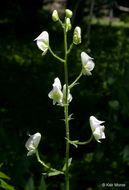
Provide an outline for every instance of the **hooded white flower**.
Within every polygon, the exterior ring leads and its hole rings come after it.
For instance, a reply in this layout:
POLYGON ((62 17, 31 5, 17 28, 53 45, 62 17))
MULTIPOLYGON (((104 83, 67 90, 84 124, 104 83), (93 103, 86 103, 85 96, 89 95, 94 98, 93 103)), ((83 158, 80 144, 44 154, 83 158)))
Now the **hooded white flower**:
POLYGON ((100 139, 105 139, 105 135, 104 130, 105 129, 104 125, 100 125, 106 121, 101 121, 97 119, 93 116, 91 116, 89 120, 90 122, 91 129, 95 139, 96 139, 97 142, 100 142, 99 138, 100 139))
POLYGON ((73 43, 77 45, 80 43, 81 43, 81 29, 78 25, 74 30, 73 39, 73 43))
POLYGON ((85 53, 86 52, 82 52, 81 54, 81 58, 83 70, 82 71, 84 75, 89 75, 87 76, 92 75, 91 71, 93 70, 95 65, 93 61, 92 62, 93 58, 92 58, 85 53))
POLYGON ((35 133, 34 135, 30 135, 30 136, 25 145, 25 146, 29 152, 28 151, 27 156, 29 156, 35 153, 38 146, 41 138, 41 134, 39 133, 35 133))
POLYGON ((42 56, 43 55, 45 55, 49 47, 49 35, 47 31, 43 31, 34 41, 36 41, 38 48, 42 50, 43 52, 42 56))
MULTIPOLYGON (((63 90, 61 90, 62 88, 61 83, 58 77, 54 79, 53 88, 49 93, 48 95, 50 99, 53 99, 53 105, 57 104, 56 103, 60 104, 60 106, 63 106, 65 104, 66 96, 66 85, 63 86, 63 90)), ((71 96, 70 91, 68 88, 68 98, 67 96, 68 100, 68 102, 69 104, 72 100, 72 94, 71 96)))
POLYGON ((61 90, 61 83, 59 79, 60 78, 55 78, 53 86, 53 88, 49 93, 48 95, 50 99, 53 99, 53 105, 55 105, 57 103, 61 104, 62 103, 63 95, 62 91, 61 90))
MULTIPOLYGON (((66 83, 63 87, 63 102, 65 105, 66 95, 66 83)), ((68 88, 68 95, 67 96, 68 102, 69 104, 72 100, 72 95, 70 94, 70 90, 68 88)))

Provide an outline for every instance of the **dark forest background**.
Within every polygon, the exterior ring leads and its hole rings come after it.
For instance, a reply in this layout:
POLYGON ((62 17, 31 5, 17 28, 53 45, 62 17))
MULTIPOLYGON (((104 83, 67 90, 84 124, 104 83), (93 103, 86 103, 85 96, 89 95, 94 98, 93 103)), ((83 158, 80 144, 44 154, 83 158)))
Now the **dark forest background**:
MULTIPOLYGON (((0 171, 11 177, 10 180, 4 178, 5 182, 13 186, 17 190, 63 190, 64 180, 62 176, 53 177, 47 178, 42 175, 45 171, 36 160, 35 155, 27 158, 27 151, 25 148, 25 143, 28 138, 27 134, 33 134, 39 131, 42 135, 42 139, 39 146, 40 155, 43 160, 54 167, 61 169, 64 163, 65 149, 65 132, 63 118, 63 109, 57 106, 53 106, 51 101, 48 97, 54 78, 58 76, 64 84, 64 76, 63 65, 56 60, 49 52, 43 57, 40 51, 33 40, 43 31, 48 30, 50 37, 50 44, 54 52, 63 58, 63 33, 58 23, 54 23, 51 18, 51 13, 56 8, 63 20, 65 7, 73 10, 74 15, 72 19, 73 28, 69 35, 69 44, 70 46, 74 26, 79 25, 82 29, 82 43, 78 46, 74 46, 69 57, 69 82, 71 83, 80 72, 81 66, 80 53, 84 51, 94 58, 95 68, 91 77, 82 77, 79 85, 72 89, 73 100, 70 105, 70 113, 73 113, 74 120, 70 122, 71 139, 78 139, 81 141, 89 139, 91 132, 89 124, 89 116, 94 115, 99 119, 105 121, 105 128, 106 139, 100 144, 94 140, 89 144, 85 146, 81 146, 77 149, 71 145, 70 152, 70 157, 74 157, 70 171, 71 190, 103 190, 102 183, 117 183, 126 185, 126 190, 129 189, 128 173, 129 167, 129 1, 115 0, 69 0, 65 1, 31 0, 4 0, 0 7, 0 171)), ((110 187, 110 190, 116 190, 116 187, 110 187)))

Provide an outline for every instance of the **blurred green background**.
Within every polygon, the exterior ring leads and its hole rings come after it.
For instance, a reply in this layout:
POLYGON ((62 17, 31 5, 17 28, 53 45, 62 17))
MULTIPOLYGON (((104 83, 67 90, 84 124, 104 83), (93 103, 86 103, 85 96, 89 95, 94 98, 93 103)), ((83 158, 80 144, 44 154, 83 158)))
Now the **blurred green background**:
MULTIPOLYGON (((65 153, 65 131, 63 119, 63 108, 52 105, 52 101, 48 98, 48 94, 52 88, 53 79, 58 76, 64 85, 64 76, 63 65, 48 52, 43 58, 41 52, 33 41, 42 31, 47 30, 50 36, 50 45, 55 53, 62 57, 64 56, 63 49, 63 32, 58 23, 54 23, 51 18, 52 9, 58 9, 61 18, 64 18, 64 7, 70 8, 74 12, 74 16, 72 20, 73 28, 69 34, 68 45, 72 40, 72 35, 74 27, 78 24, 82 29, 82 44, 74 47, 69 56, 69 84, 78 76, 81 69, 81 64, 80 53, 84 51, 94 58, 95 68, 91 77, 82 77, 79 84, 71 90, 73 98, 69 108, 74 118, 70 123, 71 139, 76 140, 84 141, 90 138, 91 132, 89 124, 89 116, 94 115, 99 119, 105 121, 105 128, 106 139, 100 144, 94 140, 89 144, 85 146, 81 146, 77 149, 71 145, 70 150, 70 157, 74 157, 70 171, 70 178, 71 190, 99 190, 104 189, 101 184, 104 183, 113 183, 126 184, 126 190, 129 189, 128 175, 129 165, 129 14, 128 10, 129 6, 128 2, 108 0, 103 1, 97 0, 81 0, 77 1, 73 0, 62 1, 20 0, 5 0, 0 8, 0 170, 12 178, 8 183, 14 186, 16 190, 40 190, 39 186, 42 175, 46 170, 36 161, 35 155, 27 157, 27 151, 25 148, 25 143, 28 137, 27 135, 39 132, 43 135, 39 148, 41 158, 47 163, 58 169, 63 168, 65 153), (87 35, 88 27, 88 23, 90 28, 90 36, 87 35), (94 3, 93 10, 89 7, 94 3), (121 6, 127 9, 120 10, 121 6), (94 13, 89 16, 90 11, 94 13), (89 21, 91 15, 91 22, 89 21)), ((44 178, 46 184, 42 185, 42 190, 63 190, 64 182, 63 176, 44 178)), ((110 187, 111 190, 118 189, 115 187, 110 187)))

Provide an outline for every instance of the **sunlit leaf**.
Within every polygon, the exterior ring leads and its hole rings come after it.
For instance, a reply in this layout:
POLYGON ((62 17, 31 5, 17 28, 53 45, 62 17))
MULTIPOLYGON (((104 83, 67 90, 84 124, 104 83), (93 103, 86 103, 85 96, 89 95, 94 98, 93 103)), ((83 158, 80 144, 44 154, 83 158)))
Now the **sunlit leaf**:
POLYGON ((10 180, 10 177, 9 177, 5 174, 2 172, 0 172, 0 178, 1 178, 5 179, 10 180))
POLYGON ((1 187, 6 190, 15 190, 14 187, 6 183, 4 180, 0 179, 0 187, 1 187))

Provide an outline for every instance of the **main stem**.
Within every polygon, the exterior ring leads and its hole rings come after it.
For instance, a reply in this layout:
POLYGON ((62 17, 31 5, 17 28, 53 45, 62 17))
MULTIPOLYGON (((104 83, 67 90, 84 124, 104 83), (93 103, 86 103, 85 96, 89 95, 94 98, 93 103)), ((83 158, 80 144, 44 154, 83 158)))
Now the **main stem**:
MULTIPOLYGON (((66 134, 66 138, 70 139, 69 138, 69 128, 68 113, 68 97, 67 99, 68 95, 68 75, 67 60, 67 38, 66 25, 64 28, 64 39, 65 53, 65 57, 64 68, 65 76, 66 92, 66 96, 64 110, 65 118, 66 134)), ((66 165, 65 178, 65 190, 69 190, 69 169, 68 165, 69 155, 69 143, 66 139, 66 156, 65 161, 66 165)))

